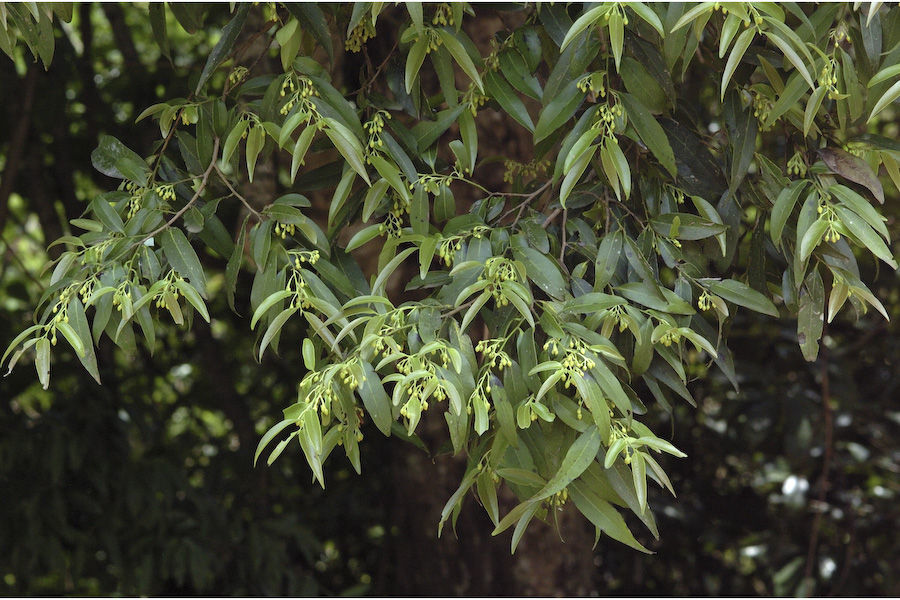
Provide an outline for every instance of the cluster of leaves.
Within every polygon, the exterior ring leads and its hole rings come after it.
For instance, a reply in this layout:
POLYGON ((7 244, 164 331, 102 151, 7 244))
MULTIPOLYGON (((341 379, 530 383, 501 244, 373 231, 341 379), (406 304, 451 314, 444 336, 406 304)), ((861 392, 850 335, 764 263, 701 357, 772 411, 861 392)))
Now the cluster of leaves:
POLYGON ((162 314, 189 327, 196 313, 209 322, 207 280, 200 256, 209 252, 227 261, 225 288, 230 304, 244 263, 253 274, 250 327, 259 331, 259 353, 278 348, 283 326, 294 317, 308 324, 298 397, 260 442, 256 458, 285 431, 267 460, 270 464, 296 438, 317 480, 324 486, 323 462, 339 444, 357 471, 363 422, 370 420, 383 433, 413 440, 424 414, 443 412, 453 453, 466 453, 469 468, 440 518, 454 521, 472 487, 499 532, 514 526, 513 550, 533 517, 545 518, 569 501, 602 533, 641 550, 616 506, 631 511, 656 535, 647 500, 647 479, 672 488, 654 454, 684 455, 638 420, 651 397, 666 411, 677 397, 693 403, 686 384, 690 367, 712 360, 736 384, 733 362, 722 337, 736 305, 773 317, 795 315, 802 354, 814 361, 824 326, 846 303, 887 313, 860 277, 854 249, 864 249, 896 269, 883 218, 870 200, 885 201, 876 171, 883 167, 897 185, 900 146, 866 128, 898 97, 899 10, 874 6, 863 15, 846 5, 651 5, 606 2, 583 11, 562 5, 521 7, 519 28, 498 32, 484 56, 462 26, 477 10, 460 3, 395 7, 366 2, 325 12, 314 4, 265 6, 266 34, 278 44, 281 72, 261 73, 232 59, 251 7, 238 6, 188 97, 150 106, 139 118, 157 119, 162 139, 148 161, 111 137, 103 137, 92 158, 97 170, 123 181, 118 190, 93 198, 84 217, 71 223, 87 233, 57 240, 67 247, 35 312, 37 322, 12 341, 2 360, 33 351, 40 381, 49 385, 51 347, 61 333, 93 376, 99 379, 94 348, 104 335, 126 350, 136 347, 135 323, 152 350, 162 314), (366 48, 381 18, 390 18, 396 38, 383 82, 373 79, 354 96, 340 90, 316 45, 333 61, 333 31, 345 32, 348 53, 366 48), (506 189, 487 189, 479 179, 493 161, 479 152, 479 118, 488 109, 507 115, 533 135, 533 161, 508 168, 506 189), (678 91, 697 55, 708 61, 721 81, 720 121, 711 139, 693 120, 678 91), (252 180, 260 159, 285 153, 291 165, 281 173, 287 192, 274 199, 246 199, 238 190, 242 177, 252 180), (216 215, 224 202, 241 202, 248 216, 235 241, 216 215), (331 192, 327 217, 316 220, 305 194, 331 192), (757 139, 780 136, 784 156, 756 155, 757 139), (501 518, 497 495, 502 483, 523 501, 501 518), (377 252, 377 269, 367 278, 361 258, 377 252), (735 252, 745 233, 753 239, 748 259, 735 252), (391 282, 403 278, 408 301, 391 291, 391 282))

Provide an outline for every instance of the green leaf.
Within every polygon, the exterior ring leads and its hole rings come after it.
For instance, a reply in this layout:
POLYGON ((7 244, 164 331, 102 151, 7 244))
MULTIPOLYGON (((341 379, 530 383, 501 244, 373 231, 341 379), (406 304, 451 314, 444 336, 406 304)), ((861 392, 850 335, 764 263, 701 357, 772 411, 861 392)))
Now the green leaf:
POLYGON ((773 206, 770 218, 770 235, 777 249, 781 247, 781 240, 784 227, 793 210, 800 195, 806 187, 808 180, 799 180, 791 183, 789 187, 783 188, 773 206))
POLYGON ((886 241, 890 241, 890 235, 885 223, 886 219, 880 215, 868 201, 851 189, 839 184, 830 185, 827 191, 835 197, 842 204, 860 216, 883 237, 886 241))
POLYGON ((764 34, 774 45, 778 47, 791 64, 796 68, 798 72, 811 89, 816 87, 806 65, 791 44, 779 35, 769 31, 763 31, 764 34))
POLYGON ((870 88, 891 78, 900 75, 900 64, 893 64, 884 68, 874 75, 868 82, 867 87, 870 88))
POLYGON ((819 342, 823 332, 824 325, 823 321, 825 308, 824 303, 824 285, 817 269, 814 269, 806 278, 800 292, 798 319, 798 340, 804 357, 807 361, 814 362, 818 354, 819 342))
POLYGON ((804 233, 800 241, 799 248, 799 257, 801 261, 806 261, 821 241, 829 226, 829 222, 822 217, 813 222, 810 226, 804 233))
POLYGON ((161 2, 157 3, 149 3, 148 7, 149 11, 149 18, 153 35, 160 49, 161 54, 171 61, 171 54, 166 25, 165 3, 161 2))
POLYGON ((203 300, 195 288, 183 280, 177 280, 175 283, 176 287, 180 290, 189 303, 198 311, 208 324, 210 321, 210 317, 206 306, 203 300))
POLYGON ((654 28, 662 39, 665 37, 665 32, 664 27, 658 16, 652 9, 641 2, 628 2, 623 3, 630 8, 643 20, 654 28))
POLYGON ((667 213, 651 219, 650 225, 660 235, 666 237, 674 237, 681 240, 696 240, 708 238, 726 232, 727 226, 689 213, 667 213), (676 218, 678 222, 677 235, 671 235, 676 218))
POLYGON ((247 137, 245 153, 246 165, 248 173, 249 181, 252 182, 256 164, 259 155, 264 145, 266 133, 262 126, 256 125, 249 128, 249 132, 247 137))
POLYGON ((692 24, 702 16, 712 12, 714 10, 715 2, 704 2, 695 6, 683 15, 681 17, 670 30, 670 33, 673 33, 679 29, 689 24, 692 24))
POLYGON ((677 174, 674 153, 666 135, 663 129, 645 106, 632 95, 625 93, 620 93, 620 98, 625 108, 629 121, 634 127, 641 139, 657 160, 674 178, 677 174))
POLYGON ((40 383, 45 390, 49 388, 50 370, 50 343, 49 339, 45 337, 40 337, 35 345, 36 350, 35 367, 40 383))
POLYGON ((827 91, 826 87, 820 85, 810 96, 805 107, 803 125, 803 135, 807 137, 817 114, 821 106, 827 91))
POLYGON ((361 366, 362 376, 357 373, 357 378, 360 383, 357 392, 362 400, 365 407, 377 428, 386 436, 390 436, 391 426, 393 421, 390 399, 385 391, 380 378, 370 363, 363 361, 361 366))
POLYGON ((365 166, 365 159, 362 146, 360 142, 352 132, 339 122, 330 118, 326 117, 322 120, 329 126, 324 129, 326 134, 332 142, 337 150, 347 161, 354 170, 365 180, 368 185, 371 185, 365 166))
POLYGON ((284 419, 269 429, 259 441, 254 457, 254 464, 255 466, 261 453, 276 436, 282 431, 289 426, 296 423, 296 419, 284 419))
POLYGON ((301 23, 304 31, 312 33, 316 40, 325 50, 328 55, 330 62, 334 62, 333 40, 327 24, 326 17, 317 3, 309 2, 302 2, 300 3, 289 3, 285 4, 289 12, 301 23))
POLYGON ((501 75, 494 71, 488 71, 485 75, 484 82, 487 93, 496 100, 505 111, 530 132, 534 133, 534 124, 524 104, 507 81, 501 75))
POLYGON ((294 181, 300 166, 304 164, 304 159, 316 132, 316 127, 310 126, 305 128, 298 138, 293 150, 290 174, 292 183, 294 181))
POLYGON ((726 300, 758 312, 778 318, 779 314, 778 310, 772 302, 765 296, 742 282, 732 279, 727 279, 720 281, 713 281, 708 284, 710 291, 726 300))
POLYGON ((603 499, 583 481, 579 480, 570 485, 569 493, 577 509, 592 523, 612 538, 628 546, 643 552, 652 553, 638 542, 628 528, 621 514, 608 502, 603 499))
POLYGON ((456 36, 465 35, 461 32, 456 32, 456 34, 446 29, 437 29, 438 33, 443 43, 454 59, 461 68, 477 86, 482 93, 484 93, 484 86, 482 80, 474 63, 466 51, 462 43, 458 40, 456 36))
POLYGON ((108 135, 100 135, 98 147, 91 153, 91 162, 95 169, 107 176, 122 179, 129 179, 143 186, 147 184, 150 168, 142 158, 117 139, 108 135))
POLYGON ((840 219, 842 224, 849 230, 852 235, 864 245, 867 249, 894 269, 899 268, 893 257, 892 253, 883 240, 864 219, 854 212, 842 206, 838 205, 833 207, 840 219))
POLYGON ((572 481, 578 477, 594 462, 601 447, 601 436, 597 426, 591 426, 578 437, 568 450, 557 471, 554 475, 540 491, 528 500, 536 503, 564 490, 572 481))
POLYGON ((219 66, 229 55, 245 23, 251 4, 239 4, 235 15, 223 29, 221 37, 209 55, 201 73, 194 91, 194 95, 200 95, 201 91, 208 80, 219 66))
POLYGON ((57 330, 60 331, 75 351, 79 358, 85 356, 85 346, 72 327, 72 326, 65 322, 61 322, 56 325, 57 330))
POLYGON ((624 23, 622 15, 617 11, 610 16, 608 23, 609 42, 612 49, 617 72, 619 70, 624 46, 624 23))
POLYGON ((542 110, 534 130, 534 142, 538 143, 556 131, 572 117, 583 102, 585 94, 577 88, 577 81, 569 81, 542 110))
POLYGON ((165 256, 174 270, 184 277, 188 278, 191 283, 200 293, 202 297, 207 298, 205 274, 198 257, 190 243, 179 228, 169 227, 160 236, 160 242, 165 256))
POLYGON ((560 46, 561 53, 578 35, 598 22, 602 16, 611 10, 610 6, 601 5, 593 8, 587 11, 573 23, 566 33, 560 46))
POLYGON ((426 56, 428 48, 428 40, 423 36, 416 40, 409 52, 407 57, 405 73, 405 85, 408 93, 412 93, 413 86, 426 56))
POLYGON ((564 279, 556 263, 545 255, 530 247, 514 248, 516 259, 521 261, 525 266, 528 277, 542 290, 549 296, 558 300, 564 299, 567 287, 564 279))
POLYGON ((72 327, 77 337, 83 342, 84 350, 84 355, 79 355, 79 359, 83 366, 99 385, 100 378, 95 351, 92 342, 91 333, 85 313, 84 307, 79 299, 76 297, 70 300, 68 305, 67 312, 69 319, 69 323, 72 327))

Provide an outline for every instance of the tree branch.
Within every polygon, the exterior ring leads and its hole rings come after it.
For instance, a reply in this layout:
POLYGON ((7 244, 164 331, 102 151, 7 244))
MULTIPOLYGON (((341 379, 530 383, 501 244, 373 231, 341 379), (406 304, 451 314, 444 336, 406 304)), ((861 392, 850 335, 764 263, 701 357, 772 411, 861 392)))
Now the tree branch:
POLYGON ((141 245, 149 239, 154 237, 165 230, 173 224, 197 201, 204 191, 207 185, 209 176, 215 168, 218 157, 219 143, 219 139, 217 136, 214 141, 214 145, 212 153, 213 157, 203 174, 198 188, 192 198, 164 224, 141 239, 138 245, 141 245))

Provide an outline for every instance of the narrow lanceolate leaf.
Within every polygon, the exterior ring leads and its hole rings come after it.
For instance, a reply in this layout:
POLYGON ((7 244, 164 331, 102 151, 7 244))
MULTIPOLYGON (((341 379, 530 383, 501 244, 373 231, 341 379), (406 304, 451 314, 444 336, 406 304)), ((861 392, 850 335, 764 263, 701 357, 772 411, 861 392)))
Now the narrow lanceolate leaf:
POLYGON ((632 9, 639 17, 654 28, 661 37, 665 37, 665 31, 662 23, 657 15, 652 9, 641 2, 628 2, 624 4, 632 9))
POLYGON ((261 453, 276 436, 282 431, 289 426, 296 423, 296 420, 292 419, 284 419, 268 430, 259 441, 254 457, 254 465, 255 465, 261 453))
POLYGON ((803 130, 804 137, 808 135, 817 114, 821 106, 827 90, 823 85, 813 92, 807 102, 804 113, 803 130))
POLYGON ((338 151, 347 161, 354 170, 365 180, 367 184, 372 185, 365 167, 365 160, 363 148, 358 138, 348 129, 336 120, 327 117, 323 119, 329 127, 325 127, 325 132, 338 151))
POLYGON ((428 46, 427 39, 423 36, 416 41, 411 48, 407 57, 405 73, 405 84, 407 92, 411 93, 414 84, 422 65, 427 52, 428 46))
POLYGON ((710 282, 709 287, 710 291, 726 300, 755 311, 775 317, 779 317, 779 312, 773 303, 767 297, 743 283, 739 281, 731 279, 727 279, 719 282, 710 282))
POLYGON ((198 80, 194 93, 195 95, 199 95, 207 81, 219 66, 227 57, 230 53, 238 36, 243 28, 245 22, 251 5, 249 4, 240 4, 235 15, 227 25, 223 28, 221 37, 216 45, 211 52, 198 80))
POLYGON ((856 239, 860 241, 867 249, 894 269, 899 268, 890 250, 882 239, 863 218, 850 210, 841 206, 834 206, 835 211, 839 217, 842 223, 856 239))
POLYGON ((784 227, 793 210, 800 195, 805 188, 808 182, 807 180, 798 180, 782 190, 776 200, 771 213, 770 220, 770 234, 773 242, 777 248, 781 248, 781 240, 784 227))
POLYGON ((784 39, 779 35, 768 31, 763 32, 769 40, 780 50, 788 60, 797 70, 806 82, 810 88, 814 88, 815 85, 806 65, 793 47, 784 39))
POLYGON ((595 24, 605 14, 611 10, 611 6, 600 5, 590 9, 577 19, 567 31, 560 47, 560 53, 580 34, 595 24))
POLYGON ((755 28, 748 28, 738 37, 726 63, 722 78, 720 97, 723 100, 729 81, 755 36, 755 28))
POLYGON ((75 351, 79 357, 83 357, 85 354, 85 344, 79 337, 71 325, 65 322, 57 323, 57 330, 62 333, 65 338, 75 351))
POLYGON ((594 462, 600 449, 600 430, 592 424, 575 441, 569 448, 556 473, 538 493, 531 497, 529 501, 537 502, 564 490, 574 479, 580 476, 594 462))
POLYGON ((870 88, 878 84, 888 80, 896 76, 900 76, 900 64, 894 64, 884 68, 874 75, 869 81, 866 86, 870 88))
POLYGON ((539 142, 553 133, 572 117, 583 102, 585 94, 577 88, 577 81, 571 81, 545 106, 540 115, 534 131, 535 144, 539 142))
POLYGON ((48 389, 50 376, 50 343, 49 339, 45 337, 40 337, 35 346, 36 351, 35 366, 38 377, 41 384, 44 389, 48 389))
POLYGON ((503 109, 519 123, 531 132, 534 133, 534 125, 530 116, 524 104, 507 81, 498 72, 492 71, 488 71, 485 75, 484 82, 487 93, 497 101, 503 109))
POLYGON ((664 130, 644 105, 635 97, 626 93, 621 93, 620 96, 630 123, 632 124, 644 143, 659 162, 673 177, 677 175, 674 153, 664 130))
POLYGON ((439 29, 438 32, 445 46, 459 66, 476 85, 483 94, 484 92, 484 86, 481 78, 476 66, 466 51, 462 43, 457 39, 456 35, 465 35, 461 31, 455 35, 450 31, 446 29, 439 29))
POLYGON ((812 363, 818 357, 819 341, 823 333, 825 308, 824 303, 824 285, 818 270, 814 269, 806 278, 801 289, 799 301, 798 324, 798 339, 804 358, 812 363))
POLYGON ((206 280, 204 271, 197 255, 184 233, 179 228, 169 227, 160 236, 160 242, 166 258, 174 270, 181 275, 188 278, 192 284, 205 299, 206 295, 206 280))

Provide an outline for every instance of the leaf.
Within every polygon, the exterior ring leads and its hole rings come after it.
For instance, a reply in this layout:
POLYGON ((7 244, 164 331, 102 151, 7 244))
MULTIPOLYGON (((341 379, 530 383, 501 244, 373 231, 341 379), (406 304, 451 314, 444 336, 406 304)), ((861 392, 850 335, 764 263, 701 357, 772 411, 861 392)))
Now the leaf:
POLYGON ((354 170, 365 180, 368 185, 371 185, 365 166, 364 152, 361 144, 354 134, 342 124, 331 118, 326 117, 322 120, 329 126, 325 128, 325 132, 338 151, 347 161, 354 170))
POLYGON ((800 261, 806 261, 821 241, 825 233, 828 229, 829 225, 828 221, 822 218, 820 218, 813 222, 810 226, 804 233, 800 241, 798 250, 800 261))
POLYGON ((360 385, 357 391, 365 407, 377 428, 386 436, 390 436, 391 426, 393 421, 390 399, 385 391, 379 376, 373 369, 371 363, 362 361, 362 377, 356 375, 360 385))
POLYGON ((305 32, 311 32, 317 41, 325 50, 328 55, 330 62, 334 62, 333 40, 327 24, 326 17, 317 3, 311 2, 286 3, 285 5, 288 10, 301 24, 305 32))
POLYGON ((603 15, 610 11, 611 7, 600 5, 588 10, 571 25, 565 35, 560 46, 561 53, 578 35, 598 22, 603 15))
POLYGON ((654 28, 662 39, 665 37, 665 31, 662 23, 657 15, 652 9, 641 2, 626 2, 625 5, 632 9, 639 17, 654 28))
MULTIPOLYGON (((466 51, 463 45, 451 31, 444 29, 438 29, 437 31, 444 45, 461 68, 477 86, 482 93, 484 93, 484 86, 482 80, 474 63, 466 51)), ((465 35, 459 32, 455 35, 465 35)))
POLYGON ((279 433, 289 426, 296 423, 296 420, 292 419, 284 419, 269 429, 260 440, 257 446, 254 457, 254 464, 255 466, 260 455, 265 448, 279 433))
POLYGON ((50 343, 49 339, 45 337, 40 337, 35 345, 36 350, 35 367, 40 383, 45 390, 49 388, 50 368, 50 343))
POLYGON ((695 6, 683 15, 681 17, 673 26, 670 30, 670 34, 683 27, 696 21, 702 16, 713 11, 715 4, 714 2, 704 2, 695 6))
POLYGON ((800 292, 798 319, 798 340, 804 357, 807 361, 814 362, 818 354, 819 346, 818 342, 822 335, 824 326, 823 320, 824 314, 824 285, 817 269, 814 269, 806 278, 800 292))
POLYGON ((634 127, 641 139, 657 160, 674 178, 677 174, 674 153, 665 132, 646 107, 636 98, 630 94, 620 92, 619 96, 625 108, 629 121, 634 127))
POLYGON ((247 138, 245 152, 245 160, 248 173, 249 181, 252 182, 256 164, 259 155, 264 145, 266 133, 262 126, 257 125, 249 128, 249 132, 247 138))
POLYGON ((807 180, 799 180, 791 183, 789 187, 783 188, 775 202, 770 217, 770 235, 777 249, 781 247, 781 240, 784 227, 793 210, 800 195, 805 188, 808 182, 807 180))
POLYGON ((823 148, 818 150, 819 155, 831 171, 870 190, 879 203, 884 204, 885 199, 883 188, 875 173, 866 161, 845 151, 834 148, 823 148))
POLYGON ((304 159, 316 132, 316 128, 312 126, 308 126, 303 131, 298 138, 293 150, 290 174, 292 183, 295 180, 297 172, 302 164, 304 164, 304 159))
POLYGON ((529 247, 523 248, 514 248, 514 254, 525 266, 527 275, 535 284, 549 296, 561 301, 565 296, 567 287, 557 264, 545 255, 529 247))
POLYGON ((650 554, 651 552, 638 542, 628 528, 621 514, 608 502, 601 499, 584 481, 580 480, 573 483, 569 491, 571 497, 577 509, 592 523, 612 538, 637 550, 650 554))
POLYGON ((428 41, 423 35, 412 46, 407 56, 405 75, 405 85, 408 93, 412 93, 414 83, 419 73, 428 49, 428 41))
POLYGON ((852 190, 840 184, 830 185, 827 191, 839 200, 839 202, 860 216, 883 237, 886 241, 890 241, 890 235, 885 223, 885 218, 881 216, 867 200, 852 190))
POLYGON ((870 88, 891 78, 900 75, 900 64, 893 64, 884 68, 874 75, 868 82, 867 87, 870 88))
POLYGON ((660 235, 666 237, 674 237, 681 240, 696 240, 708 238, 726 232, 727 226, 722 223, 717 223, 689 213, 667 213, 651 219, 650 226, 660 235), (677 234, 673 236, 671 230, 677 218, 678 223, 677 234))
MULTIPOLYGON (((560 204, 564 209, 566 206, 566 201, 574 188, 580 180, 595 154, 598 147, 598 145, 587 147, 567 168, 564 167, 566 174, 560 186, 559 197, 560 204)), ((569 156, 574 155, 570 151, 569 156)))
POLYGON ((758 312, 778 318, 779 314, 778 310, 772 302, 767 297, 743 283, 733 279, 728 279, 709 283, 709 289, 715 294, 731 302, 758 312))
POLYGON ((569 81, 542 110, 534 130, 534 142, 538 143, 556 131, 573 116, 583 101, 585 94, 577 88, 577 81, 569 81))
POLYGON ((198 290, 203 297, 207 298, 205 273, 193 248, 181 230, 170 226, 160 236, 160 242, 165 256, 174 270, 181 275, 188 278, 193 286, 198 290))
POLYGON ((85 354, 85 346, 72 327, 72 326, 65 322, 61 322, 56 325, 57 330, 60 331, 75 351, 79 358, 83 357, 85 354))
POLYGON ((98 146, 91 154, 91 162, 96 170, 108 176, 121 179, 128 179, 134 181, 142 186, 146 186, 150 171, 150 168, 142 158, 114 137, 107 135, 101 135, 98 146))
POLYGON ((239 4, 235 15, 223 29, 221 37, 209 55, 195 87, 194 94, 199 95, 205 84, 219 66, 227 57, 231 51, 245 23, 251 4, 239 4))
POLYGON ((166 24, 165 3, 161 2, 157 3, 149 3, 148 7, 149 11, 149 18, 154 39, 157 43, 160 49, 161 54, 171 61, 171 54, 167 32, 166 24))
POLYGON ((622 15, 616 10, 610 17, 608 23, 609 42, 613 52, 616 69, 618 72, 622 56, 624 45, 624 23, 622 15))
POLYGON ((485 75, 484 83, 487 93, 496 100, 505 111, 530 132, 534 133, 534 125, 530 116, 524 104, 507 81, 495 71, 488 71, 485 75))
POLYGON ((894 269, 899 268, 890 250, 885 243, 865 220, 854 212, 840 205, 833 207, 840 219, 842 223, 850 232, 859 241, 876 256, 885 262, 894 269))
POLYGON ((797 53, 795 49, 783 38, 771 31, 763 31, 764 35, 776 46, 777 46, 792 65, 796 68, 798 72, 811 89, 816 87, 806 65, 797 53))
POLYGON ((820 108, 827 91, 827 87, 821 86, 810 95, 804 112, 803 129, 804 136, 807 136, 812 126, 816 116, 820 108))
POLYGON ((181 291, 183 295, 188 301, 201 315, 207 323, 210 323, 210 316, 203 300, 200 296, 195 288, 183 280, 177 280, 174 285, 181 291))
POLYGON ((647 507, 647 494, 646 471, 646 467, 644 463, 642 453, 636 452, 632 455, 631 468, 633 476, 633 481, 638 502, 643 512, 647 507))

